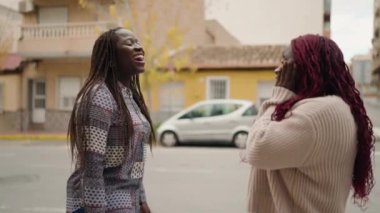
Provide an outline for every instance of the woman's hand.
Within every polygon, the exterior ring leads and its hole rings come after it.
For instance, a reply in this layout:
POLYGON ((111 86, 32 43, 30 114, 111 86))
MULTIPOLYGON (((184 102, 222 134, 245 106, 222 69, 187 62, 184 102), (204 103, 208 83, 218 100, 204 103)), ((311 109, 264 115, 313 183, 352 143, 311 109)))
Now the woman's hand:
POLYGON ((146 202, 142 202, 144 203, 141 203, 140 208, 140 212, 143 213, 151 213, 150 209, 147 203, 146 202))
POLYGON ((276 80, 276 86, 283 87, 290 90, 294 92, 296 92, 296 85, 297 75, 296 66, 293 60, 290 60, 286 61, 279 67, 275 70, 277 82, 276 80))

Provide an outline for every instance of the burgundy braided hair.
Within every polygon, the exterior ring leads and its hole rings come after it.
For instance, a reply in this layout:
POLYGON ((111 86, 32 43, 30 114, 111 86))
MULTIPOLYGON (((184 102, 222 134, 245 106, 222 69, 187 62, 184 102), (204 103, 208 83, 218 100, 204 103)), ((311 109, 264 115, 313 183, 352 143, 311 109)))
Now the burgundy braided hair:
POLYGON ((367 115, 364 105, 359 92, 355 87, 355 83, 344 60, 343 54, 335 42, 328 38, 317 35, 304 35, 292 40, 291 45, 292 50, 298 73, 299 82, 296 89, 297 95, 289 100, 277 105, 275 111, 272 116, 272 119, 278 121, 282 120, 287 112, 291 109, 294 104, 302 99, 330 95, 335 95, 340 97, 349 105, 357 126, 357 152, 352 179, 353 194, 354 202, 362 206, 367 202, 370 193, 374 185, 374 179, 371 159, 373 152, 375 139, 373 135, 372 123, 367 115))

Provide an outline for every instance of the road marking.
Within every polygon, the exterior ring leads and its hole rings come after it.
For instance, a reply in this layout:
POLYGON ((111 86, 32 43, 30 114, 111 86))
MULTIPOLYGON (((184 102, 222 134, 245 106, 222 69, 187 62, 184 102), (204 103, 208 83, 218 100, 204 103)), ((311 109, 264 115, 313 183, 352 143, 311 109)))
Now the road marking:
POLYGON ((195 174, 213 174, 214 172, 213 170, 203 169, 172 169, 161 167, 160 167, 152 169, 156 172, 165 173, 177 173, 190 174, 188 173, 195 174))

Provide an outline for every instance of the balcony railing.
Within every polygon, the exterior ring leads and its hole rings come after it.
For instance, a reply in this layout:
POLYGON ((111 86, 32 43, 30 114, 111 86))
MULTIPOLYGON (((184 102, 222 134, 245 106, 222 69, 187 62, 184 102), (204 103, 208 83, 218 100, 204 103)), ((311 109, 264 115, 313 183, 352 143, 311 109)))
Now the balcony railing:
POLYGON ((91 22, 89 23, 74 23, 56 24, 38 25, 34 25, 22 26, 21 31, 21 38, 25 40, 30 39, 53 39, 72 38, 76 38, 93 37, 98 35, 102 32, 115 27, 118 26, 116 22, 91 22))

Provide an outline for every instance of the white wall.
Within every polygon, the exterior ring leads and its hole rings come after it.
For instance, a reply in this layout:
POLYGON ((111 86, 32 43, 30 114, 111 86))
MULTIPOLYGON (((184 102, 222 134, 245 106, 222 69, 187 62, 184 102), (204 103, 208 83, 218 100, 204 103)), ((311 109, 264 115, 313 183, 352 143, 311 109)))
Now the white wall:
POLYGON ((15 10, 18 10, 18 3, 22 0, 0 0, 0 5, 3 5, 7 7, 11 8, 15 10))
POLYGON ((356 83, 356 84, 363 85, 368 85, 371 83, 372 79, 372 62, 370 56, 366 57, 368 58, 358 59, 353 58, 352 60, 351 69, 352 75, 356 83))
POLYGON ((290 40, 302 34, 311 33, 323 35, 323 30, 324 0, 206 0, 208 7, 206 11, 206 17, 209 19, 217 19, 234 35, 244 44, 288 44, 290 40))
POLYGON ((20 27, 22 19, 22 16, 16 11, 12 9, 10 9, 6 6, 3 6, 0 1, 0 35, 1 33, 0 39, 0 43, 5 43, 2 45, 6 44, 7 51, 11 53, 15 53, 17 50, 18 39, 20 36, 20 27))
POLYGON ((255 44, 286 44, 293 38, 299 35, 307 33, 314 33, 323 34, 323 0, 288 0, 284 1, 274 0, 251 0, 255 3, 255 7, 252 8, 252 16, 251 23, 246 27, 257 29, 257 34, 254 35, 252 39, 255 44))

